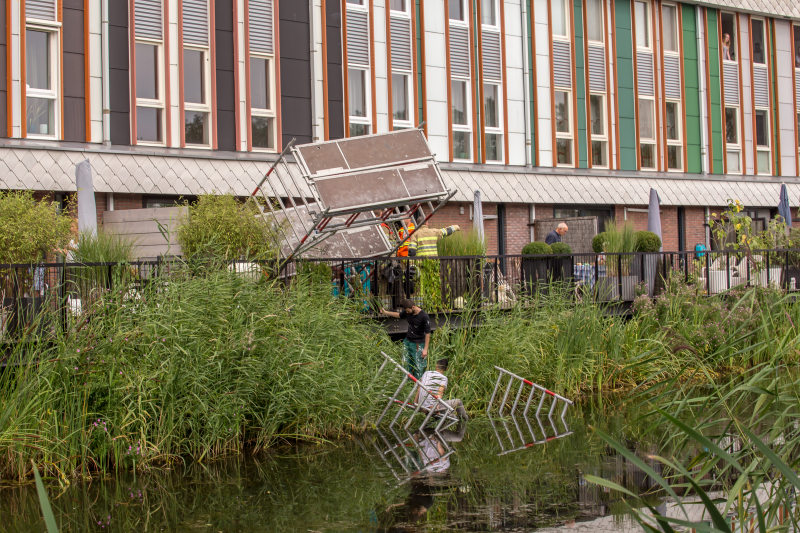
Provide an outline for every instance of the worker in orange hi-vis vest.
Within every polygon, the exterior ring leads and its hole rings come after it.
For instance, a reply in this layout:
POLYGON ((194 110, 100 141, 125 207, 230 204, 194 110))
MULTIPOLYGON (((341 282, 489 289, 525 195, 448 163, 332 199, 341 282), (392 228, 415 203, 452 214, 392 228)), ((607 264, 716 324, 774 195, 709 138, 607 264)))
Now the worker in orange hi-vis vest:
MULTIPOLYGON (((397 252, 398 257, 408 257, 408 240, 406 240, 399 248, 397 252)), ((401 240, 405 238, 405 229, 402 227, 399 228, 398 234, 401 240)), ((413 233, 415 228, 414 222, 409 222, 407 223, 409 233, 413 233)))

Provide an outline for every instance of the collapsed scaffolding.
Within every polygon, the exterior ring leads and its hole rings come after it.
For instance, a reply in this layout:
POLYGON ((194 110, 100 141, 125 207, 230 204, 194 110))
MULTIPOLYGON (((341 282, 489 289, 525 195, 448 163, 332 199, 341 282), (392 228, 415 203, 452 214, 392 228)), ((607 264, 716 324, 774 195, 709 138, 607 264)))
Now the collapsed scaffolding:
POLYGON ((446 187, 437 161, 420 129, 408 129, 393 132, 296 146, 294 138, 271 166, 251 195, 259 203, 261 216, 270 227, 278 228, 276 242, 283 260, 288 261, 314 249, 317 257, 340 258, 366 258, 392 255, 412 234, 406 221, 416 216, 422 220, 418 227, 429 220, 457 192, 446 187), (286 158, 291 154, 295 163, 290 165, 286 158), (401 236, 394 226, 404 228, 401 236))

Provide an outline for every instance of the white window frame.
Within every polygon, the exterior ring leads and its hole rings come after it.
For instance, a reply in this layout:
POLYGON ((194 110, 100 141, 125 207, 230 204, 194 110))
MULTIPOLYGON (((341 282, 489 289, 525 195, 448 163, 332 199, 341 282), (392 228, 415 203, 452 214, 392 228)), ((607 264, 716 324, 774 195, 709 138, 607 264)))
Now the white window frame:
MULTIPOLYGON (((141 44, 156 46, 156 52, 157 62, 156 67, 157 83, 157 87, 159 98, 155 99, 140 98, 137 91, 136 96, 135 108, 142 107, 161 109, 161 119, 160 124, 162 140, 160 142, 154 141, 135 140, 137 145, 165 146, 167 131, 166 133, 165 88, 165 77, 164 50, 163 41, 143 38, 137 38, 134 45, 141 44)), ((137 122, 137 137, 138 135, 138 120, 137 122)), ((134 113, 138 110, 134 108, 134 113)), ((137 65, 133 65, 134 69, 137 65)))
MULTIPOLYGON (((180 51, 182 55, 184 50, 192 50, 202 52, 204 60, 203 71, 203 84, 206 103, 202 104, 190 102, 186 102, 184 95, 184 116, 180 118, 185 132, 185 111, 192 111, 207 113, 208 121, 206 127, 208 134, 208 144, 195 144, 185 143, 187 147, 203 149, 211 149, 213 142, 213 117, 211 105, 211 54, 210 46, 206 47, 184 43, 183 50, 180 51)), ((180 66, 185 69, 185 64, 180 66)))
POLYGON ((257 152, 276 152, 278 143, 277 134, 277 126, 276 105, 275 64, 274 55, 270 54, 255 53, 251 52, 248 58, 248 68, 250 68, 250 59, 254 58, 267 60, 268 64, 269 81, 269 103, 270 109, 264 109, 253 107, 251 102, 250 115, 251 113, 251 120, 248 126, 252 138, 252 117, 263 117, 272 118, 272 137, 274 146, 271 148, 267 148, 252 146, 252 151, 257 152))
MULTIPOLYGON (((348 65, 347 79, 348 87, 348 99, 350 98, 349 73, 350 70, 358 70, 364 72, 365 113, 364 117, 353 116, 351 113, 348 118, 348 126, 347 137, 350 137, 349 126, 355 124, 362 124, 368 127, 367 135, 368 134, 374 133, 371 117, 371 96, 370 71, 368 68, 360 66, 352 66, 348 65)), ((348 106, 348 113, 351 111, 348 106)))
POLYGON ((653 126, 653 132, 654 136, 651 138, 643 138, 641 134, 641 117, 637 122, 637 126, 639 130, 639 136, 640 154, 639 156, 640 170, 651 171, 656 171, 658 167, 657 147, 658 143, 658 133, 656 125, 656 117, 658 110, 656 107, 655 97, 638 95, 638 100, 637 104, 641 114, 641 101, 646 100, 652 102, 653 110, 652 122, 653 126), (642 160, 641 153, 641 145, 653 145, 653 157, 654 167, 645 167, 641 165, 642 160))
POLYGON ((737 143, 731 143, 727 141, 727 130, 722 133, 725 137, 726 159, 725 163, 726 173, 731 174, 743 174, 744 170, 742 167, 742 160, 741 156, 742 150, 741 117, 741 110, 740 106, 730 105, 725 105, 723 109, 724 117, 724 123, 727 129, 727 109, 736 109, 736 121, 737 143), (735 152, 738 153, 739 167, 739 171, 731 171, 727 163, 727 159, 731 152, 735 152))
MULTIPOLYGON (((416 105, 413 89, 413 71, 409 70, 397 69, 393 64, 392 74, 402 75, 406 76, 406 83, 408 114, 408 120, 400 120, 393 118, 393 129, 405 129, 414 127, 414 120, 416 105)), ((406 0, 406 11, 390 10, 390 18, 406 19, 411 24, 411 16, 410 9, 412 0, 406 0)), ((393 114, 393 102, 391 102, 389 112, 393 114)), ((411 53, 413 58, 414 50, 412 45, 411 53)), ((389 82, 392 83, 391 76, 389 82)))
MULTIPOLYGON (((674 51, 667 50, 662 46, 663 51, 665 55, 672 55, 678 57, 680 53, 681 34, 679 26, 679 16, 680 18, 679 10, 680 8, 678 4, 666 2, 661 5, 661 13, 659 13, 661 23, 661 27, 664 27, 663 11, 663 7, 672 7, 675 11, 675 40, 678 50, 674 51)), ((663 44, 663 36, 661 36, 661 41, 663 44)))
POLYGON ((664 122, 665 134, 666 134, 666 107, 669 104, 676 104, 676 123, 677 139, 671 139, 666 135, 666 142, 667 146, 664 156, 664 162, 667 172, 672 172, 683 173, 684 171, 685 163, 683 155, 683 145, 682 116, 683 112, 681 100, 673 99, 665 99, 665 111, 664 122), (680 168, 676 169, 669 169, 669 161, 668 152, 670 145, 678 148, 677 152, 679 156, 680 164, 680 168))
MULTIPOLYGON (((486 121, 484 115, 484 145, 486 145, 486 134, 498 135, 499 143, 498 151, 500 158, 496 160, 486 160, 486 164, 504 164, 505 160, 504 145, 504 115, 503 88, 502 83, 494 80, 484 80, 483 86, 492 85, 497 86, 497 110, 496 108, 498 126, 494 127, 485 126, 486 121)), ((481 103, 482 107, 481 109, 485 114, 485 89, 481 92, 484 99, 481 103)))
MULTIPOLYGON (((569 0, 547 0, 550 1, 556 1, 563 2, 564 7, 565 19, 565 30, 568 35, 559 35, 552 31, 552 38, 569 42, 571 42, 571 19, 570 6, 571 4, 569 0)), ((551 14, 551 18, 550 22, 552 28, 554 25, 551 14)))
MULTIPOLYGON (((452 127, 453 131, 464 132, 468 134, 470 147, 470 158, 466 159, 452 158, 456 162, 473 162, 475 156, 473 148, 473 139, 472 108, 473 97, 471 93, 471 84, 469 78, 453 77, 452 81, 464 83, 466 88, 465 107, 466 125, 452 123, 452 127)), ((452 84, 451 87, 451 92, 448 96, 450 103, 448 111, 452 118, 452 84)), ((454 141, 451 137, 451 143, 454 141)))
POLYGON ((609 126, 608 119, 606 93, 596 92, 591 92, 589 98, 590 98, 589 107, 589 127, 588 129, 590 141, 590 156, 593 156, 594 150, 591 143, 596 142, 603 142, 605 147, 605 165, 595 165, 592 161, 592 168, 609 169, 609 126), (602 98, 601 109, 604 131, 602 134, 595 134, 592 129, 591 104, 591 96, 598 96, 602 98))
POLYGON ((574 111, 573 106, 572 91, 556 88, 553 94, 561 92, 566 94, 567 110, 567 124, 569 128, 569 132, 559 132, 557 129, 557 121, 555 109, 556 103, 554 98, 553 105, 553 127, 556 131, 556 144, 559 139, 567 139, 571 142, 570 147, 570 153, 571 163, 559 163, 557 145, 553 146, 553 158, 556 166, 570 168, 576 168, 575 153, 574 125, 573 116, 574 111))
POLYGON ((772 159, 771 136, 771 127, 770 112, 768 108, 762 108, 756 107, 753 119, 755 125, 757 119, 756 116, 759 111, 763 111, 765 113, 766 127, 766 135, 765 135, 767 142, 766 146, 758 145, 757 142, 757 130, 753 140, 756 154, 755 155, 755 166, 757 170, 756 175, 772 175, 772 159), (769 157, 769 161, 768 168, 766 172, 758 165, 758 152, 766 152, 769 157))
MULTIPOLYGON (((391 0, 386 0, 387 5, 391 15, 406 15, 410 20, 410 9, 412 0, 405 0, 406 10, 396 10, 390 7, 391 5, 391 0)), ((449 10, 449 5, 448 8, 449 10)))
MULTIPOLYGON (((764 56, 764 63, 755 62, 754 57, 754 50, 751 44, 750 49, 750 59, 753 65, 763 65, 768 67, 768 56, 767 44, 768 26, 765 19, 757 16, 750 16, 749 34, 751 39, 751 43, 755 44, 752 40, 753 32, 753 23, 757 21, 761 23, 763 32, 764 56)), ((794 57, 794 51, 792 51, 792 57, 794 57)))
POLYGON ((467 0, 458 0, 461 4, 461 10, 464 15, 464 20, 453 19, 449 17, 450 10, 449 9, 449 4, 450 0, 448 0, 446 8, 447 12, 447 16, 450 23, 454 23, 461 24, 468 28, 469 24, 469 20, 467 0))
POLYGON ((633 15, 633 23, 635 29, 636 19, 636 3, 644 3, 647 7, 646 20, 648 36, 648 46, 643 46, 639 45, 639 41, 640 37, 637 31, 636 36, 636 46, 637 50, 645 50, 653 53, 653 43, 654 39, 652 19, 652 14, 653 4, 648 0, 634 0, 633 7, 634 10, 633 15))
POLYGON ((495 20, 495 24, 485 24, 483 21, 483 11, 481 11, 481 27, 484 29, 492 29, 500 31, 500 19, 499 0, 491 0, 494 7, 495 20))
POLYGON ((586 36, 587 42, 590 46, 594 45, 605 48, 605 37, 606 39, 604 20, 605 22, 604 1, 600 0, 601 6, 600 12, 601 16, 600 24, 601 30, 600 34, 602 37, 601 41, 592 40, 588 38, 588 25, 587 27, 586 36))
MULTIPOLYGON (((61 24, 38 20, 28 19, 25 25, 25 31, 30 30, 46 32, 50 34, 49 43, 49 61, 51 89, 47 90, 31 88, 26 84, 26 97, 25 122, 24 126, 27 138, 38 139, 59 140, 61 136, 61 96, 60 92, 61 68, 61 56, 59 48, 61 24), (40 98, 54 101, 53 134, 30 133, 27 129, 27 98, 40 98)), ((26 57, 21 59, 26 62, 26 57)))

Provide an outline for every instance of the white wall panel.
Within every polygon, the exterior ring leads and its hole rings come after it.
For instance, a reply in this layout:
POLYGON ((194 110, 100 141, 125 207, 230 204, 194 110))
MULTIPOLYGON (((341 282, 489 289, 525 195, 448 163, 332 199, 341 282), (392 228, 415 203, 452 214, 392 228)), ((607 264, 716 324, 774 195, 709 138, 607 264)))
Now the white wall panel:
POLYGON ((749 16, 744 14, 739 14, 739 26, 741 38, 741 66, 742 96, 741 100, 742 104, 742 111, 744 134, 744 151, 746 155, 746 166, 744 174, 754 175, 753 127, 752 118, 752 84, 750 67, 749 26, 750 28, 749 16))
POLYGON ((447 51, 445 35, 445 3, 440 0, 424 0, 425 22, 424 34, 425 44, 425 56, 423 60, 425 64, 427 105, 427 122, 428 140, 439 161, 448 161, 450 141, 448 123, 447 66, 447 51))
MULTIPOLYGON (((607 73, 606 80, 610 105, 609 142, 609 155, 610 157, 609 168, 614 168, 616 165, 616 155, 617 151, 615 131, 616 132, 617 115, 615 98, 616 84, 613 78, 614 66, 616 59, 611 52, 612 47, 608 46, 609 52, 606 54, 608 63, 606 69, 607 73)), ((607 24, 606 43, 613 43, 613 28, 611 14, 611 1, 606 2, 605 16, 609 23, 607 24)))
POLYGON ((313 22, 313 46, 312 50, 314 74, 314 86, 312 106, 312 141, 324 141, 324 117, 325 109, 323 96, 324 92, 323 68, 322 43, 322 19, 321 0, 313 0, 312 20, 313 22))
POLYGON ((87 136, 87 141, 102 143, 102 107, 103 103, 102 86, 102 47, 101 0, 89 0, 89 60, 90 79, 88 88, 90 112, 90 129, 87 136))
POLYGON ((245 10, 245 0, 234 0, 237 4, 237 18, 234 22, 237 28, 238 38, 235 44, 238 54, 238 62, 236 67, 239 78, 239 90, 236 99, 237 110, 239 114, 239 120, 237 126, 239 130, 240 142, 236 149, 242 151, 247 151, 247 130, 248 126, 247 121, 246 92, 247 88, 246 79, 246 51, 245 18, 244 14, 245 10))
POLYGON ((533 0, 533 7, 535 26, 535 35, 536 53, 535 62, 537 85, 536 91, 537 97, 536 103, 538 116, 538 123, 535 127, 539 148, 539 166, 553 166, 552 141, 552 117, 550 91, 551 76, 550 57, 550 46, 548 30, 548 0, 533 0))
POLYGON ((11 1, 11 21, 7 21, 11 26, 11 32, 12 62, 11 66, 12 76, 12 137, 21 137, 21 96, 20 47, 19 31, 20 27, 20 4, 16 1, 11 1))
POLYGON ((775 38, 777 74, 777 95, 780 131, 779 132, 779 142, 781 158, 781 176, 797 176, 796 161, 797 144, 795 138, 795 124, 796 116, 795 112, 793 75, 792 68, 794 64, 792 50, 791 22, 782 20, 775 20, 775 38))
POLYGON ((505 30, 505 54, 506 58, 505 71, 505 79, 507 98, 508 115, 509 151, 507 164, 514 165, 525 165, 526 161, 525 152, 525 118, 522 45, 523 46, 521 30, 521 7, 518 0, 505 0, 504 6, 505 30))
POLYGON ((373 11, 373 40, 375 63, 376 95, 376 107, 377 123, 375 126, 375 133, 389 132, 389 112, 387 72, 388 65, 387 61, 386 28, 386 21, 385 0, 375 0, 372 7, 373 11))
POLYGON ((171 113, 171 132, 168 133, 172 147, 180 147, 181 137, 181 131, 184 121, 180 114, 180 74, 178 60, 180 55, 178 33, 179 33, 178 22, 178 0, 169 0, 169 48, 167 58, 170 70, 170 83, 168 108, 171 113))

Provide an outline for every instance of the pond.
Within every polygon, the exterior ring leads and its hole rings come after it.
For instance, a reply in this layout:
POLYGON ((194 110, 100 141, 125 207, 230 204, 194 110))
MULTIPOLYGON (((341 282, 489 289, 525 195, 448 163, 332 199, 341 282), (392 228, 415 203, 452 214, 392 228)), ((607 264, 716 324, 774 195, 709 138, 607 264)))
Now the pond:
MULTIPOLYGON (((584 481, 584 473, 609 478, 640 495, 656 489, 641 471, 605 445, 589 428, 598 426, 624 442, 642 458, 657 451, 652 432, 644 439, 645 423, 637 421, 636 408, 621 402, 602 402, 596 399, 569 409, 564 418, 489 420, 483 417, 447 431, 440 439, 433 435, 370 432, 337 442, 279 447, 267 452, 238 456, 203 464, 174 464, 171 468, 108 476, 59 488, 57 480, 48 480, 50 496, 61 532, 117 531, 162 532, 288 532, 545 531, 560 529, 615 532, 640 530, 626 514, 620 496, 584 481)), ((45 532, 34 485, 0 487, 0 532, 45 532)))

